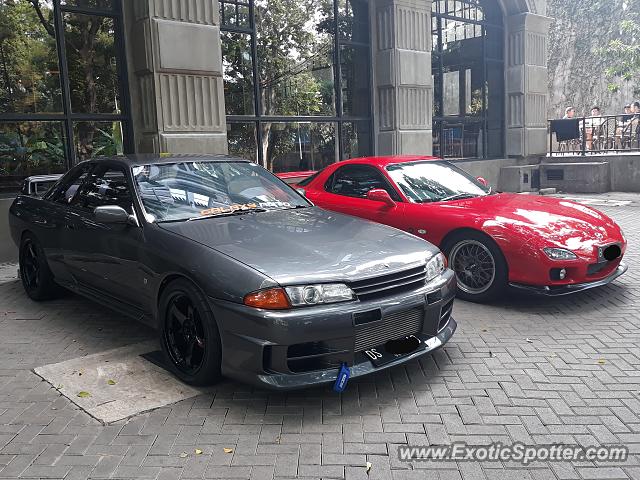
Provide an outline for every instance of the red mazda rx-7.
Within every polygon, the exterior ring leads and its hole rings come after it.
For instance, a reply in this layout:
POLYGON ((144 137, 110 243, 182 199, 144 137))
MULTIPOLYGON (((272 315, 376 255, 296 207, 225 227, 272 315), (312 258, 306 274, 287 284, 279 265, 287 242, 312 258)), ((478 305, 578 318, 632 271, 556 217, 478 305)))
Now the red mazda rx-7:
POLYGON ((626 241, 622 231, 615 221, 599 211, 581 204, 557 198, 495 192, 481 179, 474 178, 447 161, 425 156, 363 157, 337 163, 317 172, 304 172, 299 175, 285 174, 286 179, 308 176, 296 185, 299 191, 320 207, 380 222, 414 234, 440 246, 457 276, 460 298, 480 302, 493 300, 509 286, 547 295, 561 295, 607 284, 626 272, 627 266, 621 261, 626 249, 626 241))

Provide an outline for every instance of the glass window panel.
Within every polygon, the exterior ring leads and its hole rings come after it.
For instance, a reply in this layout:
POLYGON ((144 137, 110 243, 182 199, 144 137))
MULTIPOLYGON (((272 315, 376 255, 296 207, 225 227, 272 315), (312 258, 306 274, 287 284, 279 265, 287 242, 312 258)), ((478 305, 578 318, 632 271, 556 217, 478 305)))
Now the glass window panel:
POLYGON ((227 123, 227 135, 229 154, 238 157, 250 160, 258 164, 256 129, 255 123, 234 123, 227 123))
POLYGON ((342 45, 340 48, 340 57, 341 63, 343 116, 369 117, 371 109, 370 76, 369 48, 361 46, 348 46, 342 45))
POLYGON ((361 0, 337 0, 338 4, 338 32, 341 39, 354 42, 365 43, 369 43, 369 19, 368 2, 361 0))
POLYGON ((52 6, 50 2, 39 2, 37 9, 32 2, 25 0, 0 0, 0 113, 29 113, 62 112, 62 98, 60 82, 60 74, 54 27, 52 6), (38 15, 42 14, 42 21, 38 15))
POLYGON ((115 5, 115 0, 61 0, 61 5, 67 5, 80 8, 89 9, 113 10, 115 5))
POLYGON ((336 123, 314 123, 293 122, 289 123, 265 123, 261 124, 263 139, 263 154, 267 168, 275 172, 319 170, 337 161, 338 157, 337 151, 336 128, 336 123))
POLYGON ((253 68, 251 50, 251 36, 247 34, 227 32, 221 32, 222 44, 223 66, 224 76, 225 106, 227 115, 253 115, 255 111, 254 106, 254 97, 253 68))
POLYGON ((41 174, 60 173, 65 170, 65 141, 63 123, 59 122, 0 122, 0 175, 2 187, 19 187, 20 180, 25 176, 41 174))
POLYGON ((72 111, 76 113, 120 113, 120 91, 117 72, 116 52, 114 38, 114 19, 109 17, 69 13, 65 13, 64 18, 65 41, 71 96, 71 103, 72 111))
POLYGON ((232 27, 249 28, 251 27, 250 18, 249 0, 220 0, 219 4, 220 12, 220 20, 223 27, 228 26, 232 27))
POLYGON ((80 161, 100 156, 111 156, 123 154, 123 128, 122 123, 117 121, 111 122, 100 122, 84 121, 82 122, 74 122, 73 126, 74 140, 74 145, 77 161, 80 161))
POLYGON ((460 75, 458 71, 443 72, 443 89, 444 111, 444 116, 455 116, 460 115, 460 75))
POLYGON ((361 157, 365 157, 371 155, 371 125, 369 121, 363 121, 359 122, 343 122, 341 132, 344 159, 361 157))
POLYGON ((333 4, 328 2, 289 2, 283 3, 264 0, 256 0, 255 5, 260 82, 261 102, 264 115, 300 116, 317 115, 335 115, 335 94, 333 60, 333 4))

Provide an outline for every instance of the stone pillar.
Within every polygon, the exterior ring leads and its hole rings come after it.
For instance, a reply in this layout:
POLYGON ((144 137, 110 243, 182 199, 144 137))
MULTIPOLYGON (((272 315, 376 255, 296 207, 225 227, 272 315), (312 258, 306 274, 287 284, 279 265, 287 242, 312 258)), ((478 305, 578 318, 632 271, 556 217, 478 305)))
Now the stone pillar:
POLYGON ((432 121, 433 83, 431 71, 431 0, 376 0, 371 2, 371 12, 373 28, 374 86, 374 112, 376 136, 376 151, 378 155, 395 154, 432 154, 432 121))
POLYGON ((507 155, 521 157, 546 153, 548 144, 547 131, 548 80, 547 63, 548 35, 551 19, 542 15, 531 13, 521 13, 506 17, 507 38, 506 79, 507 101, 507 155))
POLYGON ((122 5, 125 10, 126 47, 129 67, 131 104, 135 135, 136 153, 164 152, 177 153, 227 153, 219 21, 218 0, 125 0, 122 5))

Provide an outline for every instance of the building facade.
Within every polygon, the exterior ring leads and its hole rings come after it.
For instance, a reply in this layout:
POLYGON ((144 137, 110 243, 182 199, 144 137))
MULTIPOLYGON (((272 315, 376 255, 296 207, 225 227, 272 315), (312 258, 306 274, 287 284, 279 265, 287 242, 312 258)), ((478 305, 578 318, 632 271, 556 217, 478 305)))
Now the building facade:
POLYGON ((372 154, 433 154, 448 158, 491 159, 528 156, 546 153, 547 69, 547 38, 550 25, 543 0, 129 0, 0 0, 0 173, 6 185, 28 174, 63 171, 84 158, 128 152, 230 153, 254 160, 275 171, 314 170, 341 159, 372 154))

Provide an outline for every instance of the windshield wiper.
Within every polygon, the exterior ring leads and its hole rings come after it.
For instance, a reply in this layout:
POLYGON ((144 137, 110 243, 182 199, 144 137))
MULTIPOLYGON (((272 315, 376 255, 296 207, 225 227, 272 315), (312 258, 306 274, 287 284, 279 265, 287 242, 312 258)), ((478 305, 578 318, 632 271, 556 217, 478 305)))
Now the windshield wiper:
POLYGON ((439 200, 440 201, 450 201, 463 199, 472 198, 476 198, 477 196, 478 195, 467 193, 461 193, 439 200))
POLYGON ((228 212, 224 212, 194 217, 187 219, 187 221, 194 221, 213 218, 229 216, 238 216, 251 213, 259 213, 266 212, 269 210, 262 208, 252 208, 254 209, 238 210, 228 212))

